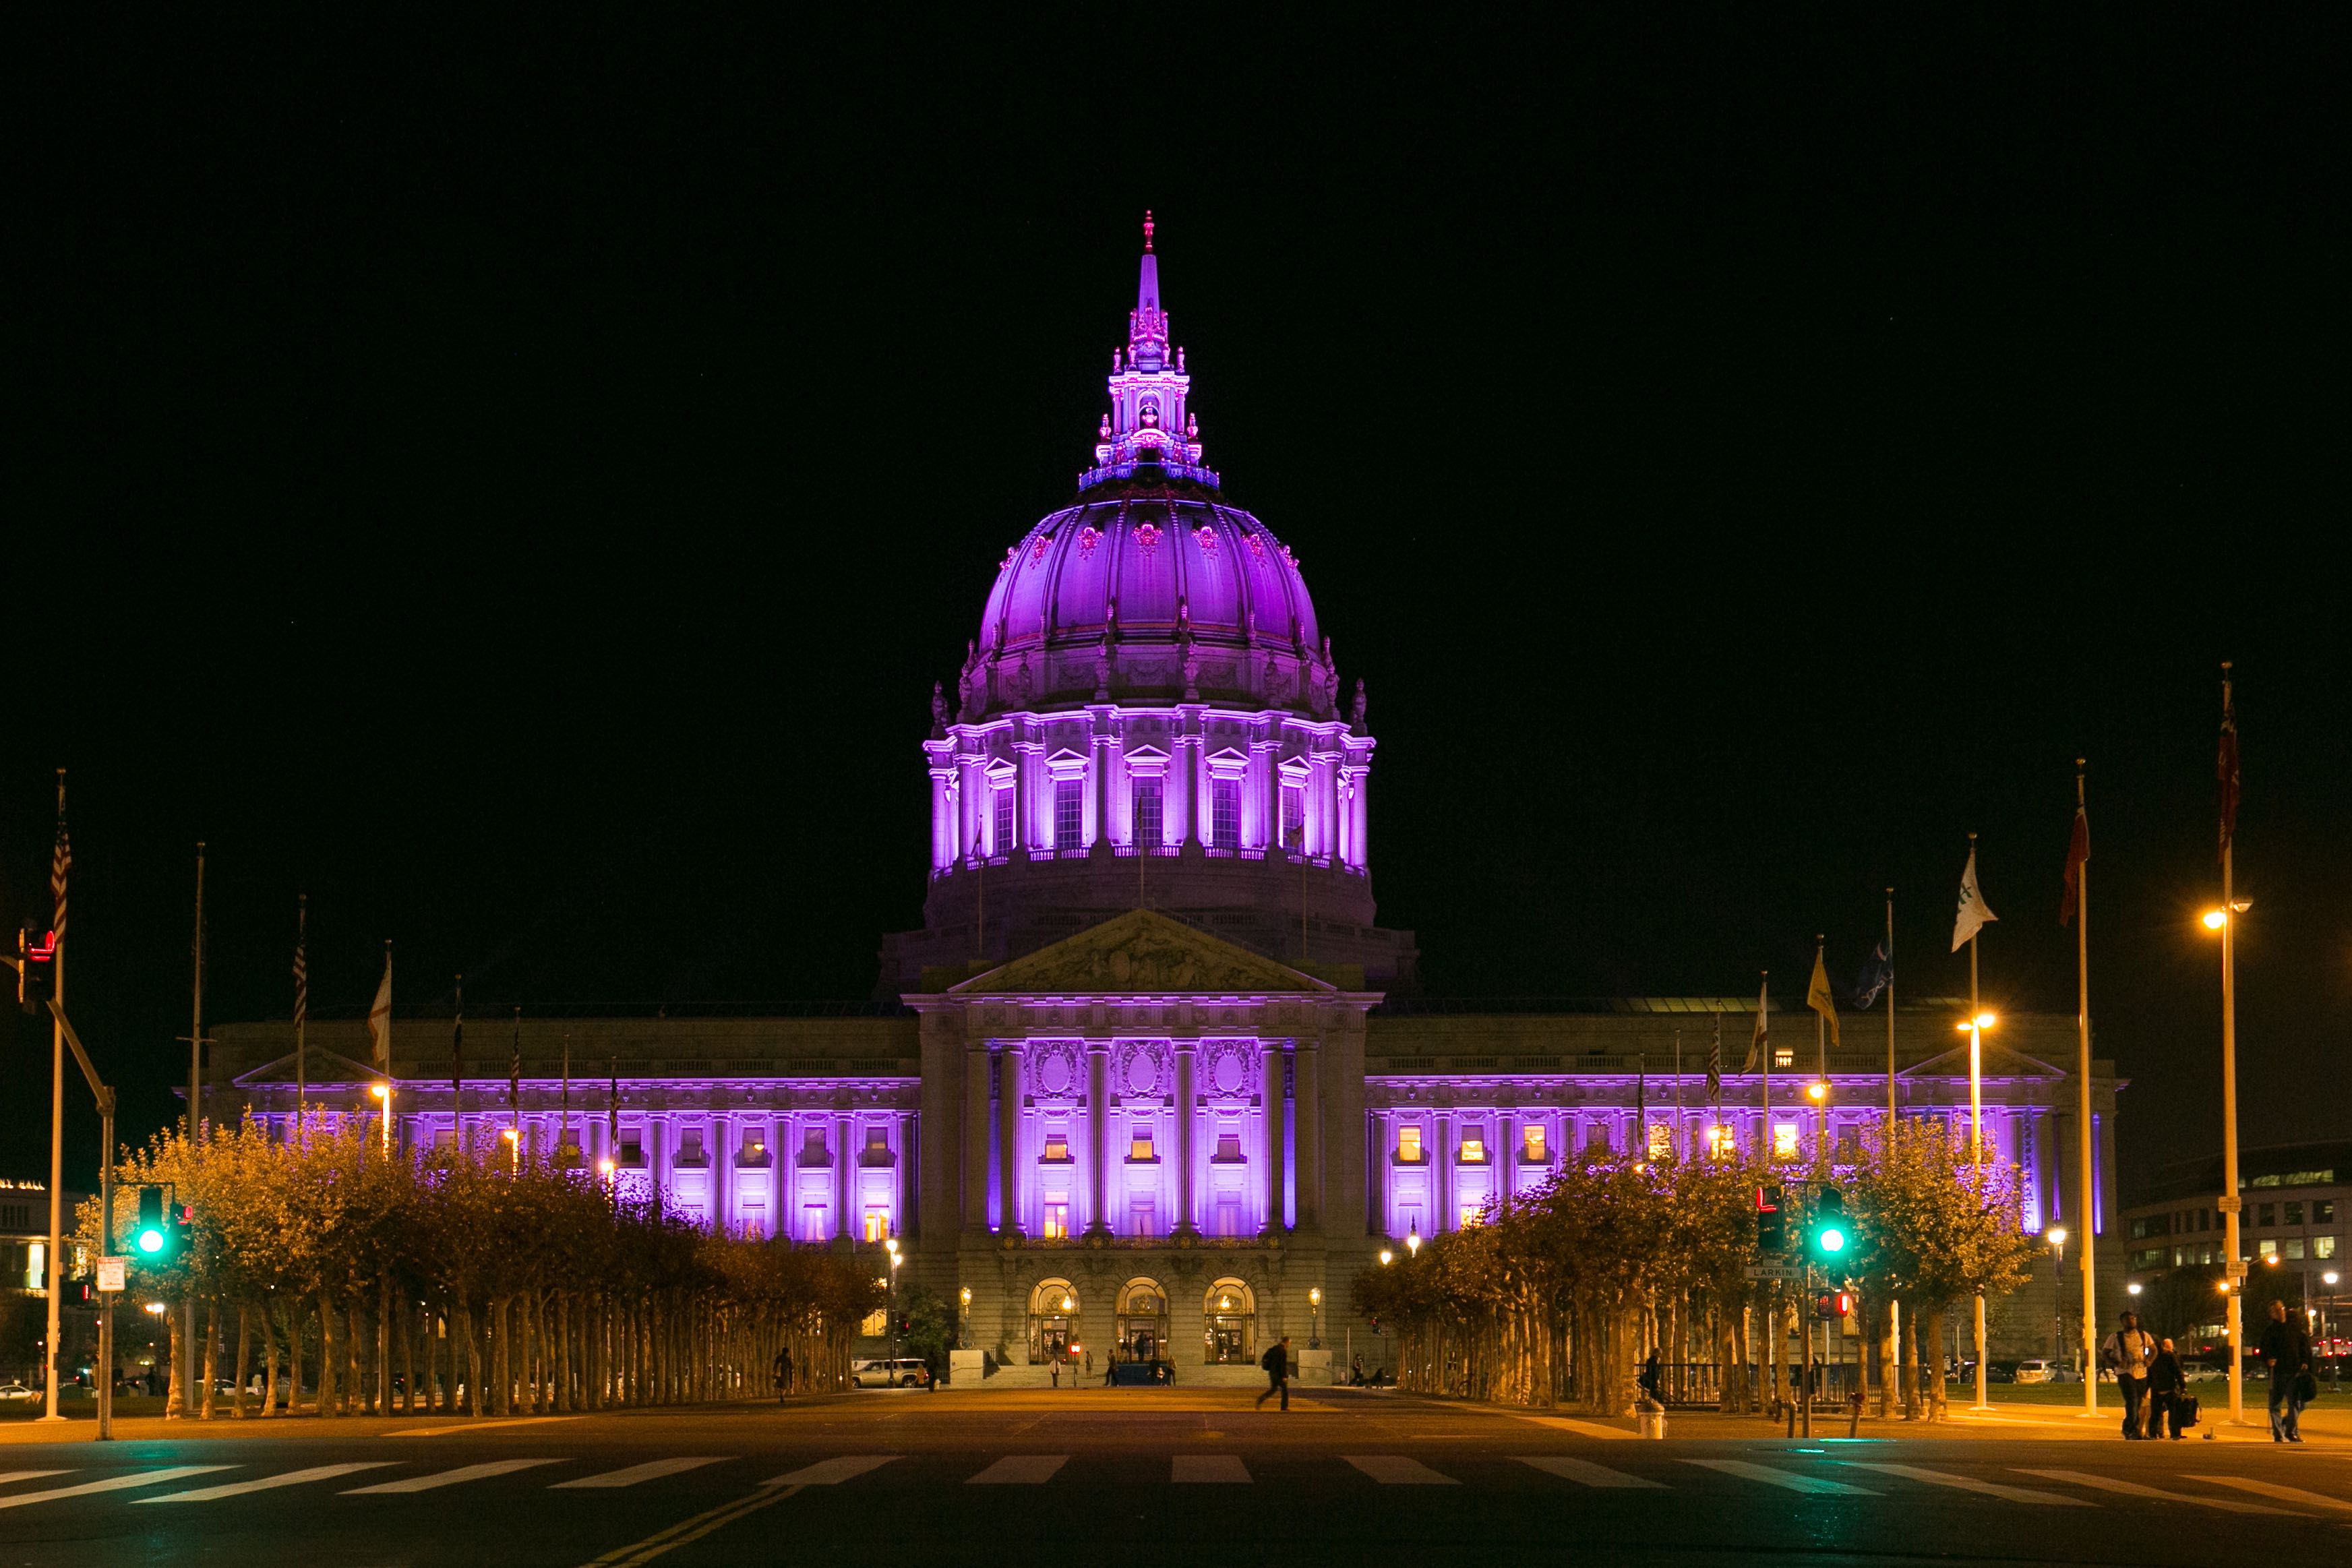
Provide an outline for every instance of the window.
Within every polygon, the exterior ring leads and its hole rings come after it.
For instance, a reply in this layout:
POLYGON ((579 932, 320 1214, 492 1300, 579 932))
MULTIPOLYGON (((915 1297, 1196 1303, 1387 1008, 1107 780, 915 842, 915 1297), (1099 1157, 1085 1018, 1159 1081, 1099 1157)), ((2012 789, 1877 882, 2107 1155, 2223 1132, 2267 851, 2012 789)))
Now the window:
POLYGON ((2163 1248, 2147 1248, 2130 1253, 2127 1267, 2134 1270, 2151 1268, 2161 1266, 2164 1257, 2163 1248))
POLYGON ((2197 1229, 2200 1232, 2210 1231, 2213 1215, 2210 1210, 2200 1210, 2197 1214, 2197 1229))
POLYGON ((1140 1124, 1133 1128, 1129 1157, 1129 1161, 1153 1161, 1156 1157, 1152 1127, 1149 1124, 1140 1124))
POLYGON ((1163 780, 1155 777, 1138 777, 1133 780, 1132 799, 1135 840, 1138 846, 1145 847, 1160 847, 1164 842, 1162 796, 1163 780))
POLYGON ((617 1163, 622 1169, 643 1169, 646 1163, 642 1143, 635 1139, 626 1139, 619 1144, 617 1163))
POLYGON ((1772 1131, 1772 1157, 1779 1160, 1792 1160, 1798 1157, 1798 1125, 1792 1122, 1775 1122, 1772 1131))
POLYGON ((1304 847, 1304 790, 1302 785, 1285 784, 1280 790, 1280 840, 1283 847, 1296 850, 1304 847))
POLYGON ((2301 1226, 2304 1222, 2304 1204, 2298 1200, 2288 1200, 2284 1203, 2284 1223, 2289 1226, 2301 1226))
POLYGON ((2278 1249, 2278 1243, 2274 1240, 2266 1238, 2256 1242, 2256 1257, 2265 1258, 2276 1256, 2278 1249))
POLYGON ((1242 1227, 1242 1205, 1238 1194, 1218 1194, 1214 1205, 1216 1234, 1220 1238, 1231 1238, 1240 1235, 1242 1227))
POLYGON ((2129 1226, 2129 1238, 2135 1240, 2146 1238, 2151 1232, 2151 1226, 2155 1222, 2146 1218, 2131 1220, 2129 1226))
POLYGON ((2291 1260, 2301 1260, 2305 1256, 2305 1243, 2302 1237, 2285 1238, 2283 1244, 2283 1256, 2291 1260))
POLYGON ((1588 1154, 1607 1154, 1613 1149, 1612 1131, 1608 1123, 1596 1121, 1589 1125, 1587 1131, 1586 1151, 1588 1154))
POLYGON ((1211 786, 1211 843, 1213 847, 1231 849, 1238 847, 1240 833, 1240 781, 1233 779, 1213 779, 1211 786))
POLYGON ((870 1243, 878 1243, 887 1239, 890 1234, 887 1211, 879 1206, 868 1206, 864 1213, 864 1238, 870 1243))
POLYGON ((1066 1239, 1069 1236, 1068 1216, 1068 1203, 1049 1201, 1043 1205, 1043 1237, 1048 1240, 1066 1239))
POLYGON ((1065 778, 1055 781, 1055 847, 1056 850, 1071 850, 1083 847, 1084 780, 1065 778))
POLYGON ((2312 1257, 2320 1259, 2328 1259, 2336 1257, 2337 1242, 2335 1236, 2322 1236, 2313 1238, 2312 1257))
POLYGON ((1217 1162, 1238 1163, 1244 1159, 1239 1131, 1222 1131, 1218 1134, 1213 1159, 1217 1162))
POLYGON ((1532 1124, 1524 1129, 1522 1160, 1528 1163, 1544 1163, 1548 1159, 1545 1128, 1539 1124, 1532 1124))
POLYGON ((992 853, 999 855, 1007 854, 1013 842, 1014 831, 1014 794, 1011 784, 995 786, 992 791, 992 853))
POLYGON ((2313 1223, 2322 1225, 2333 1224, 2336 1216, 2335 1213, 2336 1205, 2334 1200, 2315 1200, 2313 1204, 2313 1223))
POLYGON ((1041 1159, 1045 1162, 1066 1163, 1071 1159, 1066 1130, 1052 1127, 1045 1131, 1041 1159))
POLYGON ((708 1163, 703 1145, 703 1134, 699 1129, 688 1129, 681 1133, 677 1163, 681 1166, 702 1166, 708 1163))
POLYGON ((1461 1144, 1460 1162, 1465 1163, 1483 1163, 1487 1161, 1482 1128, 1465 1130, 1461 1144))
POLYGON ((1460 1206, 1460 1227, 1467 1229, 1482 1223, 1485 1207, 1483 1202, 1465 1202, 1460 1206))
POLYGON ((821 1204, 803 1205, 803 1219, 802 1240, 810 1243, 822 1243, 827 1239, 826 1213, 824 1205, 821 1204))
POLYGON ((747 1128, 743 1132, 738 1160, 739 1165, 756 1166, 767 1164, 767 1152, 765 1131, 747 1128))
POLYGON ((2257 1225, 2263 1227, 2269 1227, 2276 1225, 2274 1203, 2264 1202, 2259 1205, 2257 1225))
POLYGON ((879 1338, 888 1333, 888 1314, 887 1306, 870 1314, 861 1321, 859 1332, 864 1338, 879 1338))
POLYGON ((1773 1065, 1775 1068, 1793 1068, 1794 1051, 1792 1047, 1773 1047, 1773 1065))
POLYGON ((1156 1208, 1154 1199, 1149 1195, 1131 1196, 1129 1207, 1130 1234, 1139 1237, 1151 1237, 1159 1234, 1156 1224, 1156 1208))
POLYGON ((1738 1156, 1737 1141, 1732 1130, 1728 1126, 1716 1125, 1708 1129, 1708 1145, 1711 1157, 1720 1160, 1736 1160, 1738 1156))
POLYGON ((1415 1124, 1399 1127, 1396 1157, 1400 1163, 1420 1163, 1423 1159, 1421 1128, 1415 1124))
POLYGON ((866 1129, 866 1150, 867 1158, 874 1163, 887 1163, 890 1152, 887 1141, 887 1130, 879 1126, 866 1129))
POLYGON ((1674 1130, 1670 1122, 1651 1122, 1647 1127, 1645 1139, 1646 1157, 1654 1161, 1664 1161, 1672 1157, 1674 1151, 1674 1130))

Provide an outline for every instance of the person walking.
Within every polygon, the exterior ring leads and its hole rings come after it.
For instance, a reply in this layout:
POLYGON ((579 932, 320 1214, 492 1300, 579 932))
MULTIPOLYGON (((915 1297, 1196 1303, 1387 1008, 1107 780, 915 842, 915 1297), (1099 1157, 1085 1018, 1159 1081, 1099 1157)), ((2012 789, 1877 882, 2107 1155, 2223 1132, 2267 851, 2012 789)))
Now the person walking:
POLYGON ((2174 1342, 2168 1338, 2160 1341, 2158 1355, 2149 1363, 2147 1384, 2149 1405, 2147 1430, 2152 1439, 2168 1436, 2174 1440, 2181 1439, 2188 1400, 2185 1374, 2175 1353, 2174 1342))
POLYGON ((2146 1399, 2148 1364, 2157 1352, 2154 1338, 2139 1326, 2136 1314, 2126 1310, 2120 1316, 2118 1329, 2107 1337, 2101 1348, 2101 1365, 2115 1371, 2125 1408, 2121 1430, 2126 1440, 2137 1440, 2146 1435, 2146 1399))
POLYGON ((789 1396, 792 1383, 793 1361, 790 1348, 788 1344, 780 1349, 773 1363, 774 1383, 781 1402, 789 1396))
POLYGON ((1351 1369, 1350 1383, 1351 1386, 1360 1387, 1365 1385, 1365 1377, 1361 1354, 1356 1354, 1351 1359, 1351 1369))
POLYGON ((2258 1348, 2269 1368, 2270 1384, 2268 1411, 2273 1442, 2303 1443, 2299 1428, 2299 1413, 2315 1389, 2315 1378, 2311 1378, 2311 1343, 2305 1326, 2289 1314, 2283 1300, 2273 1300, 2269 1306, 2269 1323, 2265 1326, 2258 1348))
POLYGON ((1658 1350, 1652 1346, 1639 1377, 1639 1385, 1649 1400, 1663 1405, 1663 1373, 1658 1350))
POLYGON ((1091 1378, 1094 1368, 1094 1353, 1090 1349, 1084 1352, 1084 1369, 1087 1375, 1091 1378))
POLYGON ((1287 1384, 1287 1370, 1290 1339, 1286 1334, 1262 1357, 1261 1364, 1270 1379, 1268 1388, 1258 1396, 1253 1406, 1254 1410, 1262 1408, 1266 1398, 1279 1394, 1281 1410, 1286 1412, 1288 1405, 1287 1384))

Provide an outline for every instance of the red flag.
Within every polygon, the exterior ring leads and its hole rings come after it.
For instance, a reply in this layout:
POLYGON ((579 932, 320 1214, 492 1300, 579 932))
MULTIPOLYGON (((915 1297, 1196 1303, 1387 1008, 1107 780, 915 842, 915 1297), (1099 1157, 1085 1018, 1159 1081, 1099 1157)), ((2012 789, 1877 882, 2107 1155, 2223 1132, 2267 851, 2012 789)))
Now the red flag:
POLYGON ((2090 855, 2086 811, 2079 805, 2071 832, 2063 875, 2063 894, 2060 914, 2062 926, 2070 926, 2077 911, 2080 894, 2080 872, 2090 855))
POLYGON ((2220 788, 2219 855, 2226 856, 2231 845, 2240 791, 2240 773, 2237 734, 2231 700, 2231 683, 2227 675, 2229 665, 2225 664, 2222 686, 2223 710, 2217 753, 2217 773, 2220 788))

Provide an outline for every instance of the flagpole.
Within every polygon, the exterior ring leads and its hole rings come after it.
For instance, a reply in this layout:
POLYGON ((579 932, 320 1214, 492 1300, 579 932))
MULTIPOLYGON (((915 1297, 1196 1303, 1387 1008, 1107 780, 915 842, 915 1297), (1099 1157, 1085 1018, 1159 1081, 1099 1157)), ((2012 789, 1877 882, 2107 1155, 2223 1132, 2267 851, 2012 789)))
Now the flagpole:
MULTIPOLYGON (((69 849, 65 848, 65 769, 58 773, 58 852, 53 852, 52 969, 56 1008, 52 1022, 52 1103, 49 1185, 49 1224, 45 1263, 47 1306, 44 1373, 47 1394, 43 1421, 65 1421, 59 1408, 59 1376, 62 1341, 61 1320, 63 1226, 62 1156, 65 1045, 63 1029, 64 984, 63 928, 66 902, 62 859, 69 865, 69 849)), ((102 1157, 110 1162, 114 1152, 109 1149, 102 1157)))
POLYGON ((307 1091, 306 1068, 307 1064, 307 893, 298 895, 298 928, 296 1036, 297 1086, 296 1140, 298 1146, 306 1142, 303 1131, 304 1106, 307 1091))
POLYGON ((1760 972, 1759 1028, 1764 1034, 1759 1058, 1761 1079, 1762 1116, 1761 1144, 1768 1173, 1776 1152, 1769 1109, 1770 1098, 1770 1073, 1772 1047, 1769 1033, 1769 969, 1760 972))
MULTIPOLYGON (((1970 980, 1969 1058, 1971 1160, 1981 1189, 1983 1164, 1981 1136, 1981 1036, 1979 971, 1979 938, 1980 927, 1970 931, 1969 941, 1970 980)), ((1975 1409, 1989 1409, 1986 1351, 1986 1304, 1980 1289, 1974 1299, 1975 1409)), ((1969 833, 1970 866, 1974 864, 1976 832, 1969 833)))
POLYGON ((1885 889, 1885 928, 1887 976, 1885 987, 1886 1005, 1887 1032, 1887 1147, 1892 1150, 1893 1130, 1897 1118, 1896 1097, 1896 1058, 1895 1055, 1893 888, 1885 889))
POLYGON ((2223 731, 2229 776, 2221 781, 2225 794, 2221 836, 2222 887, 2222 1045, 2224 1142, 2224 1190, 2221 1202, 2225 1229, 2230 1411, 2231 1425, 2243 1425, 2243 1354, 2242 1300, 2245 1275, 2242 1253, 2235 1067, 2234 1000, 2234 932, 2233 844, 2237 779, 2237 760, 2230 661, 2222 661, 2223 731))
POLYGON ((455 1007, 452 1050, 452 1149, 462 1149, 463 1003, 462 973, 455 976, 455 1007))
MULTIPOLYGON (((205 844, 201 840, 196 847, 195 912, 193 947, 194 969, 187 1125, 190 1157, 194 1158, 199 1131, 204 968, 204 884, 205 844)), ((194 1417, 200 1400, 199 1369, 195 1346, 196 1313, 195 1296, 192 1289, 184 1302, 184 1340, 185 1366, 175 1370, 184 1391, 183 1415, 194 1417)))
MULTIPOLYGON (((1817 1007, 1817 1092, 1821 1097, 1816 1103, 1816 1164, 1825 1164, 1828 1154, 1827 1063, 1826 1058, 1827 1015, 1817 1007)), ((1816 974, 1824 974, 1825 933, 1817 933, 1816 974)))
MULTIPOLYGON (((2091 1084, 2092 1047, 2087 967, 2087 852, 2074 867, 2078 972, 2078 1152, 2080 1262, 2083 1300, 2084 1415, 2097 1415, 2096 1360, 2097 1319, 2094 1255, 2096 1209, 2092 1144, 2093 1114, 2091 1084)), ((2077 818, 2085 813, 2084 775, 2085 759, 2077 757, 2077 818)))

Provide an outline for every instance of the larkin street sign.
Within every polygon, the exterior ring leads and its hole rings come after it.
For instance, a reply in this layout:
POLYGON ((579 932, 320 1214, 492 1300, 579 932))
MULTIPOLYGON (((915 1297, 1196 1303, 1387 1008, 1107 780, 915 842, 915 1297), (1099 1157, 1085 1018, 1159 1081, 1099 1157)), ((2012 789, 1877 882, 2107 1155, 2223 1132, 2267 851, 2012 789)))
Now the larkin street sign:
POLYGON ((1806 1270, 1801 1267, 1790 1266, 1750 1265, 1744 1269, 1745 1278, 1751 1280, 1801 1281, 1806 1277, 1806 1270))

